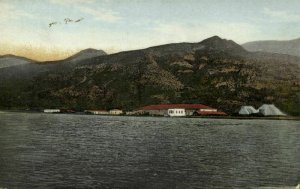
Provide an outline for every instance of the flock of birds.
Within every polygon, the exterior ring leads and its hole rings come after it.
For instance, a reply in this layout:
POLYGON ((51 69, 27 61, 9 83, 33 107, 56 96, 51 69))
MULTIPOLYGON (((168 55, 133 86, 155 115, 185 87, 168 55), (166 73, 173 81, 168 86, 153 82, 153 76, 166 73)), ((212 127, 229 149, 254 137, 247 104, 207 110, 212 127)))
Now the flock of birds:
MULTIPOLYGON (((65 18, 64 20, 65 24, 67 24, 71 22, 77 23, 83 20, 85 18, 76 19, 78 20, 73 20, 69 18, 65 18)), ((53 25, 60 24, 60 22, 52 22, 50 23, 49 24, 49 28, 53 26, 53 25)))

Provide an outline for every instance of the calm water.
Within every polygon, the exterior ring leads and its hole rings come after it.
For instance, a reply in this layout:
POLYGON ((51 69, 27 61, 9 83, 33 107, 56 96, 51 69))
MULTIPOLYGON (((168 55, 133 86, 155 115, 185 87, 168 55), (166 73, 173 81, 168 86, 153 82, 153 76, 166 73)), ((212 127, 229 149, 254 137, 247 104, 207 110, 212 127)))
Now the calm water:
POLYGON ((0 113, 0 188, 139 188, 180 188, 184 189, 193 188, 244 188, 296 186, 300 180, 300 121, 294 121, 202 119, 135 117, 119 117, 79 115, 57 115, 17 113, 0 113))

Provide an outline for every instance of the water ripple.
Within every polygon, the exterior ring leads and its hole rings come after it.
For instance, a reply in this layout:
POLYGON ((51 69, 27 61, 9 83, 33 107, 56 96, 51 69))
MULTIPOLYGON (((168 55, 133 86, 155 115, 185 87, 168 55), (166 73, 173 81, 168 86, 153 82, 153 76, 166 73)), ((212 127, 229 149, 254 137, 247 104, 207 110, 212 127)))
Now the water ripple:
POLYGON ((245 188, 296 186, 300 180, 300 127, 299 122, 295 121, 195 119, 181 118, 177 119, 145 117, 130 117, 46 114, 6 113, 0 113, 0 188, 126 188, 245 188))

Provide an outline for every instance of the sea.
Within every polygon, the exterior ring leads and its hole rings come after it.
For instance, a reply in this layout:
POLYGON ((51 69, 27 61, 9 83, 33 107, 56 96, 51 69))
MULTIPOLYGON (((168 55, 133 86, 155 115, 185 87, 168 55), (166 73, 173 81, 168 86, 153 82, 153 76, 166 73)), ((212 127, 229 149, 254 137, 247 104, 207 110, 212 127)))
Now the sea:
POLYGON ((0 189, 7 189, 58 188, 62 189, 71 188, 85 189, 83 188, 151 189, 238 188, 295 188, 300 182, 300 122, 292 120, 265 120, 186 118, 110 116, 62 114, 0 112, 0 189))

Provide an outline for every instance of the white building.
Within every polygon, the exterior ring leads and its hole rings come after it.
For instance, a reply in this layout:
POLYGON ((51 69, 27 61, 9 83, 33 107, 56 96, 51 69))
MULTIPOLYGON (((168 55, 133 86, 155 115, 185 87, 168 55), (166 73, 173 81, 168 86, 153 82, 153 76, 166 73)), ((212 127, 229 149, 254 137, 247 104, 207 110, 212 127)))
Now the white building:
POLYGON ((59 113, 60 111, 60 109, 44 109, 44 111, 42 112, 47 113, 59 113))
POLYGON ((109 114, 109 112, 105 110, 85 110, 86 113, 88 113, 96 115, 105 115, 109 114))
POLYGON ((123 111, 118 109, 113 109, 109 111, 109 114, 114 115, 118 115, 123 114, 123 111))
POLYGON ((175 109, 168 109, 168 116, 173 117, 174 117, 186 116, 186 112, 185 109, 173 108, 175 109))

